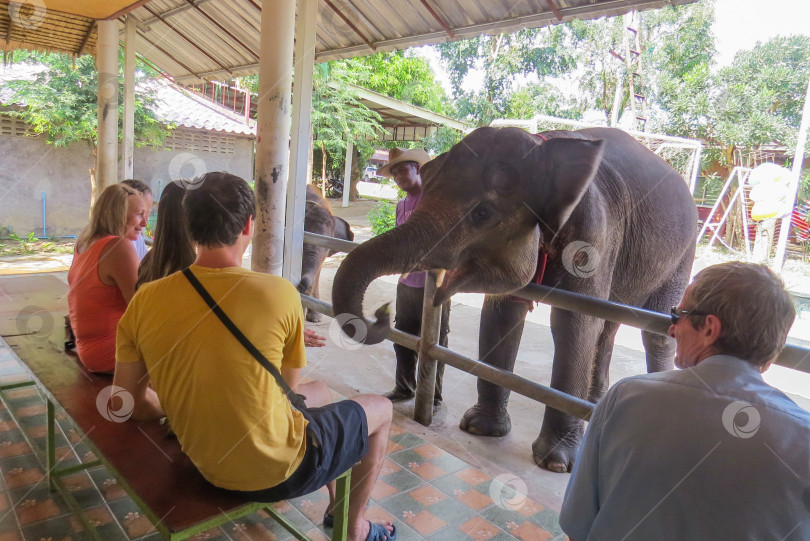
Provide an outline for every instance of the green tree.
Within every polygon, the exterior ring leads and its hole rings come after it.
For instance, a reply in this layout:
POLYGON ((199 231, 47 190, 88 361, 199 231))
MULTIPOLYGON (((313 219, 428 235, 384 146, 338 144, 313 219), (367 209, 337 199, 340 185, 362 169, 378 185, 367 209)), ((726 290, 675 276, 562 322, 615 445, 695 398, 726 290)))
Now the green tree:
POLYGON ((354 58, 347 62, 347 67, 354 69, 361 73, 367 73, 362 86, 395 99, 428 109, 434 112, 449 115, 453 113, 453 107, 443 88, 436 82, 434 74, 429 64, 424 58, 412 55, 404 51, 395 51, 354 58))
MULTIPOLYGON (((345 162, 345 132, 350 130, 355 144, 355 150, 351 197, 356 198, 355 186, 368 159, 373 153, 377 136, 381 127, 381 117, 363 105, 350 85, 360 86, 438 113, 452 115, 453 107, 444 90, 437 82, 427 61, 406 51, 381 53, 351 59, 332 61, 316 65, 313 80, 313 109, 312 113, 313 143, 313 171, 317 176, 342 175, 345 162)), ((433 151, 442 151, 461 139, 447 129, 440 129, 424 143, 433 151)), ((258 88, 258 75, 243 77, 240 83, 255 92, 258 88)))
POLYGON ((790 149, 794 149, 810 72, 810 37, 806 36, 775 37, 765 43, 758 43, 753 49, 738 52, 730 66, 721 70, 717 77, 718 92, 715 101, 716 113, 715 138, 720 142, 731 147, 750 149, 776 141, 790 149))
MULTIPOLYGON (((313 74, 313 89, 311 121, 312 174, 324 179, 332 175, 342 175, 345 162, 346 144, 346 133, 350 135, 355 144, 355 153, 350 196, 353 201, 356 197, 356 183, 360 177, 361 157, 372 155, 374 148, 372 143, 381 128, 380 115, 367 107, 360 101, 357 92, 348 85, 363 86, 370 76, 370 68, 361 64, 357 64, 350 60, 337 60, 316 65, 313 74)), ((240 78, 240 84, 254 93, 258 91, 258 74, 240 78)))
MULTIPOLYGON (((98 114, 97 95, 97 75, 93 57, 89 55, 73 58, 65 54, 28 52, 18 51, 12 56, 12 62, 42 65, 44 69, 31 80, 9 81, 8 86, 14 93, 15 99, 24 102, 25 106, 7 113, 22 119, 33 126, 34 131, 45 136, 47 143, 60 147, 83 141, 92 146, 95 154, 97 143, 98 114)), ((161 123, 154 112, 155 98, 154 91, 142 86, 135 94, 135 141, 138 146, 161 145, 168 132, 168 127, 161 123)), ((136 83, 153 74, 147 66, 139 62, 137 68, 136 83)), ((119 92, 119 135, 123 116, 123 92, 119 92)), ((95 176, 91 174, 92 193, 96 193, 95 176)), ((119 83, 123 85, 123 72, 119 71, 119 83)))
MULTIPOLYGON (((469 39, 444 43, 436 46, 448 73, 459 115, 481 125, 488 124, 492 119, 505 116, 510 112, 510 101, 512 93, 519 87, 518 78, 539 78, 562 74, 575 68, 575 59, 570 50, 560 46, 564 36, 556 26, 539 29, 528 29, 509 34, 487 35, 469 39), (463 91, 463 81, 473 68, 483 71, 483 82, 479 90, 463 91)), ((544 92, 551 91, 545 87, 544 92)))
POLYGON ((647 98, 652 106, 650 113, 651 130, 680 136, 704 138, 709 135, 710 119, 712 114, 711 101, 712 88, 711 71, 716 53, 714 37, 711 30, 714 19, 714 5, 710 2, 699 2, 682 6, 669 6, 661 9, 643 12, 642 36, 646 45, 643 58, 645 71, 648 75, 647 98))

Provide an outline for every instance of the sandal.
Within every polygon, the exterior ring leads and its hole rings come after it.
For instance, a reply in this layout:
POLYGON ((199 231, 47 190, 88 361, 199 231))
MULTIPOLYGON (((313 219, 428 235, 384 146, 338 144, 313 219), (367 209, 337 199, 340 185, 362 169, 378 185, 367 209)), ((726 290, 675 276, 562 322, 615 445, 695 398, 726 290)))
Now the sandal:
POLYGON ((390 533, 383 524, 369 522, 370 528, 366 541, 395 541, 397 537, 396 527, 392 525, 392 530, 390 533))
POLYGON ((334 516, 330 514, 329 515, 328 507, 324 514, 323 519, 323 526, 327 528, 332 528, 334 525, 334 516))

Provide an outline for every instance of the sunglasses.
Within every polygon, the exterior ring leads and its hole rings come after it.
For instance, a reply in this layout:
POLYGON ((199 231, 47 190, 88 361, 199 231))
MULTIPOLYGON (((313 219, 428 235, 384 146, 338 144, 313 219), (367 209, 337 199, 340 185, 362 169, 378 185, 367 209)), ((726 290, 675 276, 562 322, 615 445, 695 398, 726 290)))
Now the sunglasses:
POLYGON ((682 316, 704 316, 708 315, 707 313, 699 312, 691 310, 679 310, 677 306, 672 306, 670 312, 671 321, 672 325, 677 325, 677 324, 682 316))

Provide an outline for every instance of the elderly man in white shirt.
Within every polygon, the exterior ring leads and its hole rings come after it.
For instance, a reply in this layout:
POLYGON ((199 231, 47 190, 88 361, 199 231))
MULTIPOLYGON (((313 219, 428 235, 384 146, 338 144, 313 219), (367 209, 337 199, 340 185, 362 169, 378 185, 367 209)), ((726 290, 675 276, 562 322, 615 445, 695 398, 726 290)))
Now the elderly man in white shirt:
POLYGON ((673 307, 670 334, 677 342, 676 365, 683 370, 648 374, 624 379, 613 386, 599 403, 590 422, 568 486, 560 517, 560 525, 572 541, 761 540, 807 541, 810 537, 810 415, 783 393, 763 382, 762 374, 782 350, 796 311, 782 281, 765 266, 734 262, 704 268, 687 289, 679 307, 673 307))

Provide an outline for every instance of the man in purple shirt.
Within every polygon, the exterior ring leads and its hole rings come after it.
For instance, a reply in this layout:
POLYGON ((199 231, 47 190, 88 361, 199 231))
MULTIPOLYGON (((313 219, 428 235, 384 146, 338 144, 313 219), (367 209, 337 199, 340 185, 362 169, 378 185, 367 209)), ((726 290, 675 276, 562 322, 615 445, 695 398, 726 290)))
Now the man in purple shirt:
MULTIPOLYGON (((393 148, 389 152, 389 162, 378 170, 377 175, 392 177, 400 188, 408 195, 398 203, 396 210, 396 226, 404 224, 418 205, 422 195, 421 168, 430 158, 425 150, 393 148)), ((397 288, 395 328, 414 335, 420 335, 425 279, 424 272, 401 275, 397 288)), ((397 360, 395 383, 396 388, 384 395, 392 401, 403 401, 411 398, 415 395, 416 380, 417 352, 395 343, 394 348, 397 360)), ((448 343, 450 300, 442 306, 439 344, 446 347, 448 343)), ((437 363, 434 402, 434 413, 442 402, 442 381, 444 369, 444 363, 437 363)))

